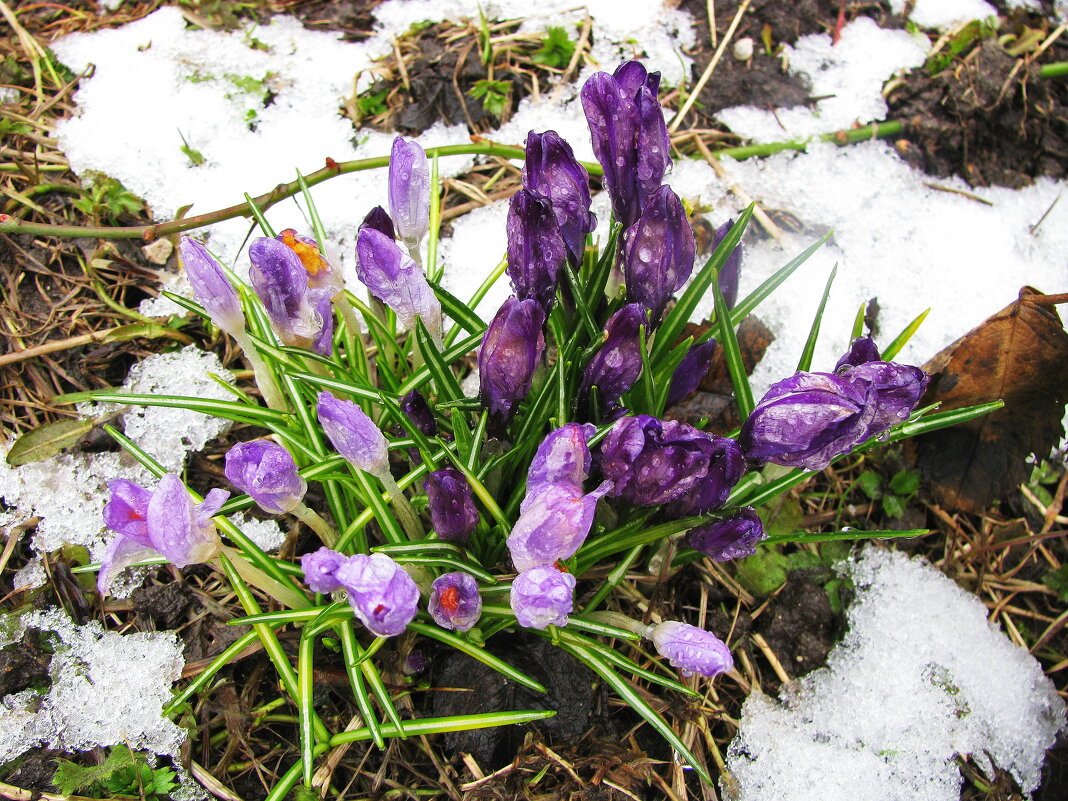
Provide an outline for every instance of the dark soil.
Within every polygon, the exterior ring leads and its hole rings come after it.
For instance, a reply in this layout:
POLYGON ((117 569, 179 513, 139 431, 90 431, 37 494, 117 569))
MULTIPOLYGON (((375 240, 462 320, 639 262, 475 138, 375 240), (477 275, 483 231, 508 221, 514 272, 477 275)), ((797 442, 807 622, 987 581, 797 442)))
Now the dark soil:
POLYGON ((39 648, 30 634, 25 634, 23 638, 0 651, 0 697, 32 688, 43 688, 49 685, 48 667, 51 659, 50 655, 39 648))
POLYGON ((758 628, 789 674, 795 678, 824 665, 828 655, 844 631, 844 616, 833 612, 827 592, 818 584, 811 583, 800 571, 795 571, 782 589, 775 597, 769 610, 761 616, 758 628))

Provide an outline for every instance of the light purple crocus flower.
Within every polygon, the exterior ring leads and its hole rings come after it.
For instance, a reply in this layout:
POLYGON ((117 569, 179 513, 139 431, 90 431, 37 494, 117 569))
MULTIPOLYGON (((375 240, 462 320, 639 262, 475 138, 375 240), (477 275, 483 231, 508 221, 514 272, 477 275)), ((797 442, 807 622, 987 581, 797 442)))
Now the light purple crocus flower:
POLYGON ((567 248, 568 258, 573 268, 578 269, 581 264, 585 246, 586 234, 596 229, 596 217, 590 213, 591 197, 588 172, 575 158, 571 146, 553 130, 540 134, 530 131, 527 136, 522 177, 524 187, 549 199, 559 225, 559 229, 567 248))
POLYGON ((275 238, 284 244, 296 254, 304 267, 308 277, 308 284, 312 289, 327 288, 331 290, 334 297, 344 289, 344 280, 339 271, 334 268, 320 251, 317 242, 312 238, 299 234, 295 229, 287 228, 280 232, 275 238))
POLYGON ((659 324, 668 303, 676 291, 680 290, 692 273, 696 249, 694 236, 681 201, 669 186, 660 186, 650 196, 637 221, 624 232, 623 257, 622 261, 628 301, 641 304, 650 310, 653 325, 659 324))
POLYGON ((478 622, 482 609, 482 602, 476 581, 469 573, 457 571, 444 574, 433 581, 427 609, 437 624, 443 628, 451 630, 468 631, 478 622))
POLYGON ((550 199, 524 187, 511 197, 506 225, 508 266, 507 270, 515 295, 521 300, 536 300, 548 313, 555 299, 559 271, 567 257, 567 249, 550 199))
POLYGON ((424 489, 427 493, 429 509, 433 526, 440 539, 447 541, 466 543, 479 521, 479 514, 475 505, 472 488, 462 473, 451 466, 430 473, 424 483, 424 489))
POLYGON ((305 581, 312 591, 318 593, 331 593, 342 589, 341 583, 335 575, 338 568, 346 561, 346 557, 340 553, 324 546, 314 552, 306 554, 301 557, 301 566, 305 576, 305 581))
POLYGON ((299 474, 293 456, 283 447, 266 439, 235 444, 226 454, 224 473, 229 481, 252 498, 265 511, 272 514, 282 514, 290 511, 302 500, 307 489, 307 483, 299 474))
POLYGON ((726 644, 712 633, 682 622, 666 621, 652 628, 646 636, 651 639, 658 652, 664 657, 685 676, 697 674, 709 677, 728 671, 733 668, 733 659, 726 644))
POLYGON ((419 589, 407 572, 386 554, 376 553, 371 555, 357 554, 346 559, 334 572, 334 576, 347 593, 349 602, 357 618, 374 634, 381 637, 391 637, 402 633, 418 612, 419 589))
POLYGON ((565 483, 546 485, 533 495, 527 494, 522 511, 507 540, 507 545, 517 571, 524 571, 540 565, 550 565, 573 556, 588 536, 594 517, 598 500, 608 492, 612 485, 606 481, 590 493, 584 494, 581 485, 577 486, 565 483))
POLYGON ((429 164, 424 149, 417 143, 399 136, 394 139, 389 163, 388 194, 390 212, 398 234, 405 244, 412 257, 418 260, 420 242, 429 230, 430 186, 430 173, 429 164))
POLYGON ((731 517, 706 525, 693 528, 687 532, 686 541, 689 546, 718 562, 722 562, 749 556, 756 552, 756 545, 766 537, 761 519, 752 507, 744 507, 731 517))
POLYGON ((495 428, 502 428, 512 416, 514 408, 530 391, 534 374, 541 361, 545 347, 543 328, 545 321, 545 312, 535 300, 520 301, 513 296, 506 300, 486 329, 478 357, 481 402, 489 411, 495 428))
POLYGON ((166 474, 153 492, 123 478, 108 482, 112 497, 102 510, 105 524, 120 535, 109 543, 102 559, 97 584, 100 595, 106 595, 115 576, 126 566, 158 553, 179 568, 210 560, 218 554, 221 546, 212 518, 229 497, 229 491, 212 489, 201 503, 194 504, 184 484, 176 474, 166 474))
POLYGON ((543 629, 550 625, 565 626, 573 609, 573 595, 577 582, 573 575, 547 565, 541 565, 522 572, 513 580, 510 596, 510 605, 520 625, 528 628, 543 629))
POLYGON ((318 394, 317 415, 321 426, 335 448, 350 464, 373 475, 378 475, 389 472, 387 439, 375 424, 354 402, 338 399, 326 390, 318 394))
POLYGON ((201 243, 187 236, 182 236, 179 245, 179 254, 196 299, 216 326, 236 338, 243 338, 245 322, 242 306, 238 294, 227 278, 220 265, 201 243))
POLYGON ((605 340, 601 347, 586 366, 579 389, 579 396, 583 402, 590 397, 595 386, 598 391, 602 412, 612 412, 621 398, 634 384, 642 370, 642 362, 640 344, 640 327, 646 324, 645 306, 637 303, 631 303, 622 307, 608 319, 604 332, 605 340))
POLYGON ((394 311, 401 326, 406 329, 414 328, 416 316, 420 318, 433 337, 440 341, 442 330, 441 305, 429 284, 422 270, 414 260, 404 253, 397 242, 377 229, 367 226, 361 228, 358 234, 356 248, 358 260, 357 273, 360 280, 367 286, 371 293, 394 311))
POLYGON ((263 237, 254 241, 248 250, 251 262, 250 279, 257 294, 263 302, 269 318, 277 334, 286 345, 309 348, 322 355, 331 354, 333 326, 332 299, 337 290, 329 287, 309 288, 308 273, 301 259, 294 250, 275 238, 263 237))
POLYGON ((556 429, 546 436, 539 446, 528 470, 526 503, 547 486, 563 484, 581 489, 584 481, 588 478, 591 465, 591 456, 587 443, 597 430, 593 424, 569 423, 556 429))

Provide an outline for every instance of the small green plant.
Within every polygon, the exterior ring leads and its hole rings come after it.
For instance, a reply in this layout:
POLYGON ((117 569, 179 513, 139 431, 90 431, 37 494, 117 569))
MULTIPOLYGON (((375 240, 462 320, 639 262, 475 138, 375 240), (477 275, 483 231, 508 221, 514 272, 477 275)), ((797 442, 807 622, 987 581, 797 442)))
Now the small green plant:
POLYGON ((974 20, 966 25, 952 37, 944 49, 929 58, 925 65, 929 75, 934 76, 948 68, 952 64, 953 59, 982 39, 995 35, 997 31, 997 20, 974 20))
POLYGON ((476 82, 470 91, 471 96, 482 101, 483 109, 488 113, 499 118, 502 117, 508 101, 511 90, 511 84, 507 81, 487 80, 483 79, 476 82))
POLYGON ((373 86, 356 97, 356 108, 360 119, 376 116, 388 110, 385 101, 388 94, 388 87, 384 87, 377 89, 373 86))
POLYGON ((142 200, 128 191, 119 181, 104 174, 94 171, 86 171, 87 186, 83 189, 83 195, 73 201, 73 206, 98 222, 114 222, 124 214, 138 214, 144 210, 144 204, 142 200))
POLYGON ((191 147, 179 129, 179 135, 182 141, 180 148, 181 152, 186 155, 194 166, 199 166, 205 163, 206 159, 201 152, 191 147))
POLYGON ((569 38, 565 28, 558 26, 553 26, 548 28, 546 35, 541 47, 532 54, 532 62, 552 69, 565 69, 570 62, 575 50, 575 45, 569 38))
POLYGON ((856 480, 856 484, 865 495, 873 501, 880 500, 884 513, 889 517, 896 519, 903 517, 909 499, 916 494, 920 485, 920 475, 917 471, 903 470, 896 473, 884 488, 883 477, 873 470, 864 470, 856 480))
POLYGON ((116 745, 112 749, 102 765, 85 767, 68 760, 57 760, 57 767, 51 781, 63 795, 81 794, 91 797, 129 796, 144 799, 167 798, 177 786, 174 771, 166 767, 151 767, 144 754, 132 751, 124 745, 116 745))

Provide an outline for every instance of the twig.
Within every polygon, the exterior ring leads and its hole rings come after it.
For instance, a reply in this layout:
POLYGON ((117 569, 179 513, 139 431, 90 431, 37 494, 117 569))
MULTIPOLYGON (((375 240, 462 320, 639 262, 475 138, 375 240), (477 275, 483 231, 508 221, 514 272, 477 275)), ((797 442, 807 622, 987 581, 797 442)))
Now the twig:
MULTIPOLYGON (((51 353, 67 350, 67 349, 105 340, 118 329, 102 330, 51 342, 6 354, 0 356, 0 366, 22 361, 51 353)), ((160 325, 158 333, 162 336, 178 340, 184 344, 190 344, 193 340, 186 335, 160 325)))

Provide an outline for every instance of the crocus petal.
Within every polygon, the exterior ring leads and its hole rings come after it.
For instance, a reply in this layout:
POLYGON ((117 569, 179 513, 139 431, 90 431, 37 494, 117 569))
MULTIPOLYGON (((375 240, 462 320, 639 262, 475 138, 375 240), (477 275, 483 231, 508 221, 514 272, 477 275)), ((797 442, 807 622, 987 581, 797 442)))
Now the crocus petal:
POLYGON ((623 265, 628 301, 642 304, 651 311, 654 324, 659 322, 666 306, 675 292, 682 288, 692 271, 695 257, 695 240, 680 198, 667 186, 661 186, 652 193, 639 218, 624 234, 623 265))
POLYGON ((510 596, 510 605, 520 625, 528 628, 543 629, 550 625, 565 626, 573 607, 573 594, 577 582, 574 576, 550 566, 537 566, 521 573, 513 580, 510 596))
POLYGON ((411 252, 418 250, 419 243, 429 230, 430 179, 429 164, 424 149, 417 143, 398 136, 393 142, 389 165, 388 190, 390 212, 399 235, 411 252))
POLYGON ((511 417, 513 409, 530 391, 534 373, 541 362, 545 346, 543 330, 546 315, 539 304, 532 300, 520 301, 513 296, 506 300, 486 330, 478 356, 481 401, 501 426, 511 417))
POLYGON ((113 580, 124 568, 141 560, 156 556, 156 551, 124 535, 121 534, 109 542, 101 559, 97 580, 97 590, 102 597, 108 595, 113 580))
POLYGON ((689 546, 716 561, 721 562, 750 556, 756 552, 756 545, 766 537, 761 519, 751 507, 746 507, 739 510, 737 514, 711 524, 690 529, 687 533, 686 539, 689 546))
POLYGON ((539 565, 550 565, 574 555, 587 537, 593 521, 598 500, 611 488, 610 482, 605 482, 594 491, 584 495, 581 486, 562 484, 547 484, 534 496, 528 495, 523 509, 507 540, 513 563, 518 571, 524 571, 539 565))
POLYGON ((864 439, 881 434, 892 426, 905 421, 923 396, 929 381, 927 374, 918 367, 883 361, 869 361, 842 371, 841 376, 848 381, 869 381, 875 390, 875 412, 864 439))
POLYGON ((582 262, 586 236, 596 228, 596 217, 590 212, 591 200, 588 171, 575 159, 571 146, 553 130, 540 134, 530 131, 526 141, 523 183, 525 188, 549 198, 567 248, 570 263, 577 270, 582 262))
POLYGON ((317 289, 310 289, 307 294, 307 301, 322 321, 322 326, 312 341, 311 348, 314 352, 324 356, 330 356, 332 352, 334 324, 333 309, 333 299, 336 293, 333 288, 325 287, 317 289))
POLYGON ((182 236, 179 245, 179 254, 196 299, 217 326, 233 336, 241 336, 245 326, 244 314, 238 294, 227 278, 221 267, 202 244, 187 236, 182 236))
POLYGON ((289 451, 276 443, 265 440, 235 444, 226 454, 224 472, 228 480, 251 497, 265 511, 272 514, 280 514, 291 511, 302 499, 307 489, 307 483, 299 474, 294 460, 289 451))
POLYGON ((346 560, 345 556, 324 546, 312 553, 304 554, 301 558, 301 567, 305 577, 305 582, 313 592, 322 593, 330 593, 341 589, 342 585, 335 575, 336 571, 346 560))
POLYGON ((728 671, 733 667, 733 659, 726 644, 712 633, 687 624, 675 621, 666 621, 653 628, 649 636, 657 650, 664 657, 685 676, 697 674, 709 677, 728 671))
POLYGON ((308 275, 298 255, 283 243, 274 238, 264 237, 254 241, 249 249, 250 262, 250 279, 257 294, 263 302, 273 327, 285 344, 306 348, 320 334, 325 320, 308 302, 308 275))
POLYGON ((593 424, 569 423, 549 433, 540 444, 528 470, 526 497, 524 505, 547 485, 558 484, 581 487, 590 474, 591 456, 587 443, 597 430, 593 424))
POLYGON ((380 206, 376 206, 366 215, 360 226, 360 229, 367 227, 377 230, 382 233, 390 239, 396 239, 395 229, 392 220, 387 212, 380 206))
POLYGON ((412 578, 391 557, 377 553, 369 556, 361 554, 350 557, 333 572, 347 593, 349 602, 357 618, 375 635, 385 637, 395 636, 403 632, 418 611, 419 590, 412 578))
POLYGON ((559 270, 567 257, 567 251, 553 207, 549 199, 528 189, 521 189, 511 197, 506 225, 508 262, 507 270, 515 295, 521 300, 535 299, 548 312, 555 298, 559 270))
POLYGON ((420 432, 429 437, 435 437, 439 431, 432 411, 424 396, 417 390, 413 389, 402 398, 400 404, 407 417, 420 432))
POLYGON ((458 571, 444 574, 436 579, 431 586, 432 591, 428 601, 428 610, 437 624, 443 628, 451 630, 468 631, 478 622, 482 609, 482 602, 476 580, 467 573, 458 571))
POLYGON ((613 76, 599 71, 589 78, 580 91, 582 105, 590 129, 593 149, 596 158, 603 168, 603 181, 611 199, 613 214, 617 222, 629 227, 637 218, 640 212, 640 200, 637 185, 636 141, 638 111, 632 96, 628 97, 613 76))
POLYGON ((103 508, 104 521, 107 526, 127 538, 143 546, 150 546, 147 525, 148 506, 153 492, 125 479, 112 479, 107 485, 111 493, 111 499, 103 508))
MULTIPOLYGON (((719 271, 717 277, 717 281, 728 309, 733 309, 737 301, 742 261, 742 246, 740 242, 729 255, 719 271)), ((734 220, 730 219, 716 230, 711 244, 713 251, 724 240, 734 224, 734 220)))
POLYGON ((367 286, 371 293, 394 311, 402 328, 409 329, 414 326, 416 316, 421 318, 429 331, 441 333, 441 307, 422 270, 400 247, 397 242, 374 228, 366 227, 360 230, 357 238, 358 278, 367 286))
POLYGON ((442 540, 466 543, 479 521, 479 515, 475 505, 472 488, 462 473, 451 466, 430 473, 424 483, 424 489, 427 493, 429 510, 434 529, 442 540))
POLYGON ((320 424, 337 451, 352 465, 371 474, 379 474, 388 470, 388 444, 382 432, 366 414, 354 402, 337 399, 329 392, 324 391, 318 394, 317 414, 320 424))
POLYGON ((193 502, 184 484, 179 477, 173 474, 166 474, 160 481, 148 506, 148 530, 152 547, 178 568, 209 560, 217 554, 221 545, 213 524, 200 525, 197 521, 193 502))
POLYGON ((687 352, 673 374, 664 406, 668 408, 680 402, 697 389, 708 373, 711 366, 713 357, 718 346, 716 339, 710 339, 704 342, 693 345, 687 352))
POLYGON ((604 343, 585 368, 580 386, 580 399, 589 398, 595 386, 598 390, 602 408, 611 409, 634 384, 642 370, 642 362, 640 344, 640 327, 646 323, 645 307, 640 304, 631 303, 622 307, 610 317, 606 324, 604 343))

